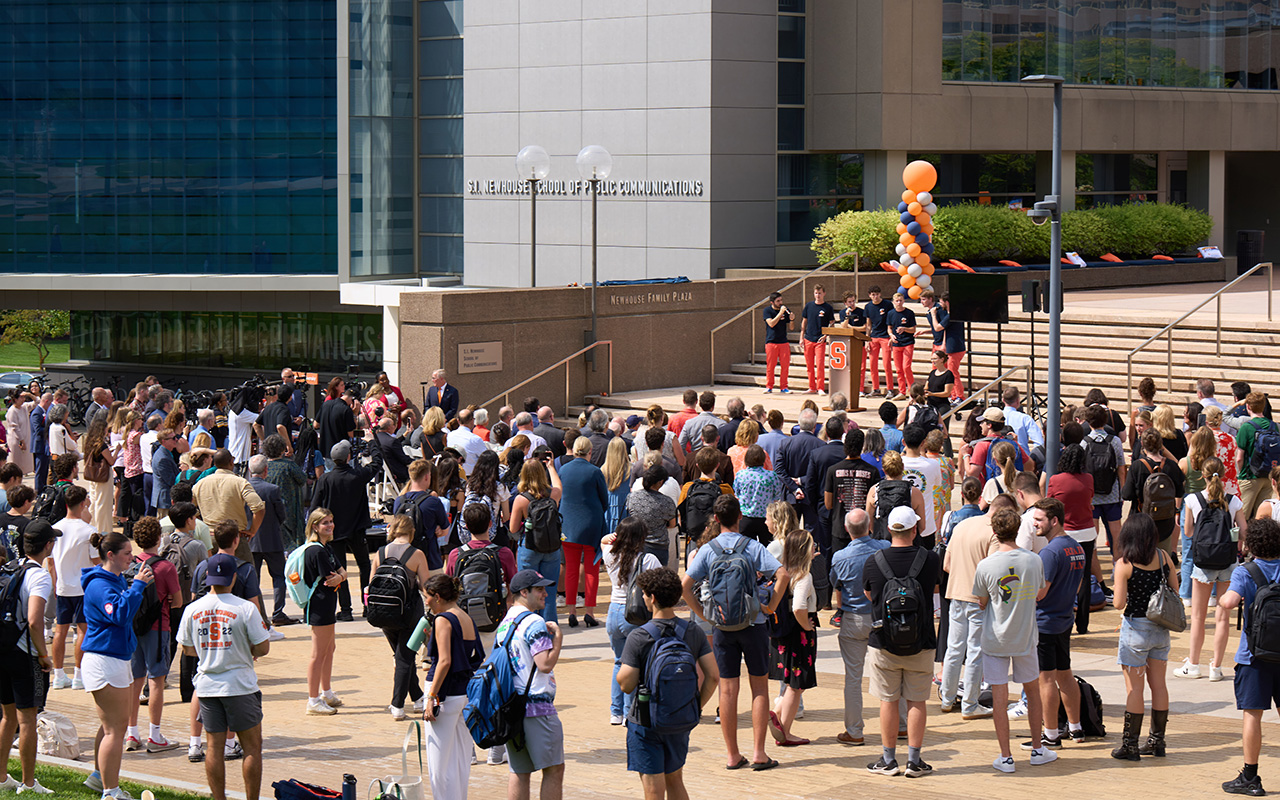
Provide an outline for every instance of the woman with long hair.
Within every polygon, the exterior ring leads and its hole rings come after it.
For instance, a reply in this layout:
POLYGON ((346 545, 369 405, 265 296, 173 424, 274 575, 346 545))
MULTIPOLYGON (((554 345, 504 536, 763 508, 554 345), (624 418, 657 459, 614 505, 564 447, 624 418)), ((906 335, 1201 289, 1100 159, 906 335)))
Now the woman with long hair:
POLYGON ((305 585, 314 586, 310 599, 303 609, 303 621, 310 626, 312 646, 307 669, 308 700, 305 711, 309 715, 334 715, 342 702, 332 690, 332 669, 336 644, 335 629, 338 599, 338 587, 347 580, 346 570, 329 546, 333 538, 334 520, 332 512, 324 508, 317 508, 311 511, 306 524, 302 580, 305 585))
POLYGON ((997 494, 1012 493, 1014 481, 1018 471, 1017 466, 1017 445, 1007 440, 1003 440, 993 444, 991 457, 994 464, 999 468, 1000 472, 998 476, 988 479, 985 483, 979 505, 985 513, 991 501, 997 494))
MULTIPOLYGON (((406 718, 404 706, 406 695, 412 700, 414 713, 420 713, 424 710, 423 693, 416 674, 416 652, 407 646, 415 627, 407 626, 399 629, 384 629, 384 633, 393 652, 394 664, 392 701, 388 709, 393 719, 398 721, 406 718)), ((396 514, 387 526, 387 544, 378 550, 373 565, 374 572, 389 558, 395 559, 412 575, 416 577, 415 588, 423 587, 432 574, 425 554, 413 544, 416 531, 414 522, 408 515, 396 514)), ((424 613, 422 595, 415 590, 409 599, 413 605, 406 611, 406 617, 416 621, 424 613)))
MULTIPOLYGON (((1192 574, 1189 655, 1174 673, 1178 677, 1201 678, 1200 658, 1204 644, 1208 603, 1210 595, 1222 598, 1230 587, 1231 576, 1236 566, 1234 562, 1224 568, 1195 563, 1195 548, 1190 548, 1182 568, 1192 574)), ((1199 519, 1212 511, 1226 512, 1225 524, 1232 525, 1240 532, 1248 526, 1239 497, 1226 493, 1222 477, 1225 468, 1216 457, 1210 457, 1201 462, 1200 471, 1204 479, 1204 489, 1187 495, 1184 502, 1185 523, 1183 530, 1184 549, 1193 540, 1199 519)), ((1230 631, 1230 620, 1226 609, 1220 605, 1215 609, 1215 630, 1213 640, 1213 653, 1208 672, 1209 681, 1221 681, 1224 677, 1222 666, 1230 631)), ((1202 427, 1196 435, 1208 429, 1202 427)))
POLYGON ((1164 448, 1168 450, 1176 460, 1185 457, 1188 451, 1187 439, 1178 426, 1173 409, 1168 404, 1160 404, 1152 413, 1152 426, 1160 433, 1164 448))
POLYGON ((608 494, 608 504, 605 517, 605 532, 614 531, 625 514, 625 505, 631 486, 628 480, 630 472, 630 464, 625 440, 621 437, 615 437, 609 441, 604 464, 602 468, 608 494))
POLYGON ((1085 574, 1081 582, 1076 609, 1077 626, 1087 631, 1091 603, 1090 598, 1091 587, 1089 574, 1096 575, 1100 586, 1105 586, 1096 547, 1098 532, 1094 523, 1093 512, 1094 481, 1092 474, 1085 472, 1085 451, 1079 444, 1073 444, 1064 448, 1057 471, 1048 481, 1044 496, 1060 500, 1064 507, 1064 533, 1079 543, 1084 552, 1085 562, 1085 574))
MULTIPOLYGON (((561 561, 564 560, 566 572, 566 602, 570 605, 569 620, 572 627, 576 627, 576 598, 579 567, 585 564, 587 572, 585 586, 588 626, 593 627, 598 624, 590 612, 595 608, 595 594, 598 588, 598 563, 595 554, 601 534, 599 526, 592 532, 579 524, 575 507, 576 497, 564 502, 562 478, 549 458, 547 464, 532 459, 522 464, 517 495, 511 505, 510 523, 512 539, 519 542, 516 553, 518 569, 535 569, 547 579, 558 582, 561 561), (562 522, 560 547, 551 552, 541 552, 534 548, 535 529, 531 510, 533 503, 547 499, 553 501, 560 510, 562 522), (572 600, 568 599, 572 584, 572 600)), ((552 600, 544 606, 543 617, 549 621, 556 621, 556 603, 552 600)))
POLYGON ((475 503, 484 503, 489 507, 491 518, 489 531, 490 539, 501 546, 510 546, 515 549, 514 537, 509 535, 509 529, 504 526, 499 536, 499 522, 506 523, 510 520, 508 493, 505 487, 499 482, 499 458, 497 453, 490 451, 479 454, 467 481, 463 507, 475 503))
POLYGON ((14 389, 9 394, 9 407, 6 412, 5 421, 10 461, 16 464, 22 469, 24 474, 30 474, 34 469, 34 458, 30 448, 30 395, 20 389, 14 389))
POLYGON ((94 529, 101 532, 112 530, 112 483, 111 466, 115 460, 116 451, 110 446, 106 415, 100 412, 90 422, 83 440, 84 454, 83 475, 89 485, 91 520, 94 529), (89 480, 89 475, 100 474, 104 480, 89 480))
POLYGON ((466 492, 459 460, 446 455, 441 457, 436 465, 436 480, 434 492, 446 506, 451 522, 449 539, 446 545, 441 551, 443 556, 447 556, 450 551, 462 544, 462 532, 461 517, 463 502, 466 492))
POLYGON ((446 435, 445 431, 447 422, 443 410, 438 406, 433 406, 424 413, 422 425, 422 454, 424 459, 430 460, 442 454, 445 447, 446 435))
POLYGON ((662 567, 659 559, 645 550, 646 525, 635 517, 626 517, 617 524, 615 531, 600 540, 603 560, 611 585, 610 603, 606 621, 606 630, 615 657, 610 683, 610 725, 623 725, 633 697, 622 692, 616 681, 616 676, 621 664, 621 657, 627 636, 638 626, 627 621, 625 615, 628 589, 634 577, 644 571, 662 567))
POLYGON ((144 474, 140 442, 143 432, 143 418, 131 409, 124 414, 121 429, 123 437, 123 465, 121 489, 117 517, 122 520, 125 535, 131 538, 132 527, 135 521, 141 517, 145 510, 144 483, 144 474))
POLYGON ((1214 455, 1223 463, 1225 470, 1223 478, 1225 490, 1229 494, 1240 495, 1236 462, 1236 452, 1237 448, 1234 437, 1231 433, 1221 430, 1221 426, 1223 419, 1223 413, 1221 409, 1211 405, 1204 410, 1205 420, 1205 425, 1212 433, 1215 443, 1214 455))
POLYGON ((484 658, 483 646, 472 618, 458 607, 459 588, 454 578, 436 574, 422 586, 427 608, 432 616, 432 634, 427 642, 428 684, 423 715, 426 725, 428 770, 433 800, 466 800, 472 759, 471 737, 463 717, 467 699, 466 691, 469 680, 484 658))
POLYGON ((884 473, 883 466, 883 458, 887 448, 886 442, 880 430, 875 428, 865 428, 863 451, 861 456, 863 460, 877 468, 883 478, 884 473))
POLYGON ((87 630, 82 646, 83 656, 81 670, 85 691, 92 694, 101 724, 95 739, 94 770, 84 784, 92 790, 101 791, 104 798, 124 799, 130 796, 118 787, 119 773, 129 715, 133 702, 133 677, 131 660, 138 643, 133 628, 133 619, 141 605, 147 586, 155 580, 149 566, 143 565, 130 583, 122 576, 133 560, 132 542, 120 533, 92 533, 89 542, 101 559, 99 565, 83 571, 80 582, 84 590, 84 608, 87 630))
POLYGON ((1134 512, 1123 523, 1116 546, 1113 607, 1123 612, 1117 660, 1122 669, 1127 692, 1122 743, 1111 752, 1114 759, 1140 761, 1140 751, 1147 748, 1155 756, 1165 756, 1165 734, 1169 709, 1169 695, 1166 678, 1171 632, 1146 618, 1146 611, 1151 597, 1163 582, 1176 592, 1178 570, 1169 554, 1157 546, 1158 536, 1156 524, 1146 513, 1134 512), (1144 690, 1148 685, 1151 691, 1152 722, 1147 744, 1140 750, 1138 743, 1145 709, 1144 690))
POLYGON ((781 680, 786 688, 770 715, 770 730, 777 743, 787 747, 808 744, 810 740, 791 737, 791 728, 801 705, 803 692, 817 685, 816 676, 817 634, 817 598, 810 569, 816 549, 811 535, 801 528, 785 534, 781 561, 786 570, 788 590, 779 600, 787 606, 774 609, 783 635, 773 640, 777 651, 780 673, 772 676, 781 680))
POLYGON ((959 449, 960 466, 959 470, 962 475, 967 473, 974 443, 984 438, 982 433, 980 424, 986 409, 986 406, 977 406, 965 417, 961 437, 962 444, 959 449))
MULTIPOLYGON (((1139 438, 1143 453, 1136 454, 1126 476, 1126 481, 1121 493, 1122 499, 1133 502, 1133 508, 1142 509, 1145 503, 1146 485, 1150 476, 1158 471, 1164 474, 1172 481, 1176 508, 1181 509, 1185 476, 1175 461, 1167 457, 1167 450, 1159 433, 1153 428, 1143 432, 1139 438)), ((1154 521, 1159 531, 1158 545, 1172 555, 1175 543, 1172 536, 1178 521, 1177 515, 1154 521)))
MULTIPOLYGON (((1213 431, 1206 426, 1195 431, 1188 440, 1188 453, 1178 463, 1185 476, 1184 492, 1188 495, 1203 491, 1207 486, 1201 470, 1206 460, 1215 457, 1215 442, 1213 431)), ((1181 555, 1179 563, 1185 565, 1189 564, 1191 540, 1188 531, 1191 527, 1187 504, 1183 503, 1181 524, 1185 535, 1181 539, 1181 555)), ((1192 599, 1192 569, 1184 568, 1181 575, 1180 595, 1186 602, 1192 599)))

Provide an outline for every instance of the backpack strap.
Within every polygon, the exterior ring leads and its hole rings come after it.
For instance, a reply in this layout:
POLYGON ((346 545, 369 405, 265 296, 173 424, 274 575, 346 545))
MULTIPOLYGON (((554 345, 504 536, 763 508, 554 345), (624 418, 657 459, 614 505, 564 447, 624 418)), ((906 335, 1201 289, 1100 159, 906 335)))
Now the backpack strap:
POLYGON ((707 543, 716 557, 723 556, 727 551, 713 539, 707 543))
POLYGON ((1265 576, 1256 562, 1251 560, 1244 566, 1254 583, 1257 590, 1261 590, 1271 583, 1265 576))
MULTIPOLYGON (((534 612, 526 611, 520 614, 513 623, 503 646, 504 651, 506 651, 507 658, 511 659, 510 645, 519 627, 527 617, 532 616, 534 612)), ((537 665, 531 662, 529 675, 523 694, 527 697, 529 693, 534 675, 537 671, 537 665)))
POLYGON ((919 548, 906 577, 916 579, 922 570, 926 562, 928 552, 923 548, 919 548))
POLYGON ((895 577, 884 553, 884 548, 876 551, 874 558, 876 564, 885 579, 888 580, 895 577))

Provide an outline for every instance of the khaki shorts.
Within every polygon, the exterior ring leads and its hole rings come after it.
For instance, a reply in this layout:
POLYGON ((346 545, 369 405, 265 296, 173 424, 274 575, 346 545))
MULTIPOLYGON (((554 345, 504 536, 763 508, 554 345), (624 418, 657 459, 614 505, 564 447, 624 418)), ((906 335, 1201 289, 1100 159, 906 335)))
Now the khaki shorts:
POLYGON ((883 702, 895 702, 902 698, 909 702, 926 702, 931 694, 934 660, 934 652, 930 648, 911 656, 898 656, 876 648, 868 648, 868 659, 870 663, 869 680, 869 692, 883 702))

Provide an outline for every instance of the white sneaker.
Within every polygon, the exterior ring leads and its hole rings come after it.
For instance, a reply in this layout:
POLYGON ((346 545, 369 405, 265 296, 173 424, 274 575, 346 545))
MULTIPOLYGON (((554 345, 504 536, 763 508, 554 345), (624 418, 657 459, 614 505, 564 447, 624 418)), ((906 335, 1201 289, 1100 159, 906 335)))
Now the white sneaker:
POLYGON ((139 750, 142 748, 142 744, 139 738, 131 736, 125 738, 124 751, 127 752, 134 752, 139 750))
POLYGON ((52 644, 54 639, 54 631, 50 628, 45 628, 45 638, 46 644, 52 644))
POLYGON ((1219 682, 1224 680, 1224 674, 1222 668, 1210 665, 1209 670, 1209 682, 1219 682))
POLYGON ((992 763, 993 768, 1004 773, 1015 773, 1015 765, 1012 756, 1008 757, 998 756, 992 763))
POLYGON ((84 686, 83 679, 79 676, 75 676, 72 680, 70 689, 84 691, 84 686))
POLYGON ((1042 765, 1051 763, 1059 758, 1058 753, 1050 749, 1042 747, 1040 750, 1032 750, 1030 757, 1030 763, 1033 765, 1042 765))
POLYGON ((83 783, 84 786, 91 791, 96 792, 103 792, 104 789, 99 772, 95 771, 89 774, 89 775, 83 783))
POLYGON ((73 683, 72 678, 64 674, 54 678, 51 683, 51 689, 62 689, 71 688, 73 683))
POLYGON ((203 744, 194 744, 188 746, 188 760, 192 763, 202 763, 205 759, 205 752, 203 744))
POLYGON ((394 721, 402 721, 408 718, 403 707, 397 707, 390 704, 387 708, 394 721))
POLYGON ((20 782, 6 773, 5 780, 0 783, 0 791, 15 791, 18 787, 20 782))
POLYGON ((268 640, 272 642, 280 641, 285 639, 285 635, 277 630, 274 626, 269 628, 268 636, 268 640))
POLYGON ((1180 677, 1192 679, 1197 679, 1201 677, 1202 673, 1199 665, 1190 663, 1189 659, 1184 659, 1182 666, 1174 670, 1174 674, 1180 677))
POLYGON ((328 706, 335 709, 343 705, 343 702, 332 690, 322 693, 321 698, 328 706))
POLYGON ((128 792, 121 787, 117 786, 116 788, 104 791, 102 796, 103 800, 107 800, 107 798, 111 798, 114 800, 135 800, 128 792))
POLYGON ((243 758, 244 752, 240 742, 238 740, 224 744, 224 760, 238 760, 243 758))
POLYGON ((508 759, 505 745, 499 745, 489 749, 487 760, 487 764, 492 765, 500 765, 507 762, 508 759))
POLYGON ((336 709, 328 705, 321 696, 321 698, 309 699, 306 708, 306 714, 311 715, 333 715, 337 713, 336 709))
POLYGON ((1190 610, 1192 606, 1192 602, 1191 599, 1183 599, 1182 602, 1185 609, 1190 610))
POLYGON ((19 784, 16 790, 17 794, 21 794, 25 792, 29 792, 37 794, 54 794, 53 790, 50 789, 41 785, 38 780, 35 780, 33 784, 29 786, 24 784, 19 784))
POLYGON ((618 726, 624 724, 624 719, 623 715, 617 714, 610 714, 610 726, 618 726))
POLYGON ((1217 598, 1211 595, 1208 600, 1208 608, 1215 608, 1217 605, 1217 598))
POLYGON ((1011 704, 1008 708, 1008 716, 1015 718, 1021 718, 1026 716, 1028 712, 1026 703, 1021 700, 1011 704))
POLYGON ((411 705, 415 714, 422 714, 425 710, 425 705, 426 701, 425 695, 411 705))

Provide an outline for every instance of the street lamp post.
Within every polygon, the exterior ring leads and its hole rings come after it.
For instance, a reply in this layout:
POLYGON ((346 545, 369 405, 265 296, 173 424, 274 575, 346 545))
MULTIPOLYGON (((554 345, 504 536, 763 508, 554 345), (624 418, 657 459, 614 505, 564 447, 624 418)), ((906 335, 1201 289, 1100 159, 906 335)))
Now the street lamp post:
MULTIPOLYGON (((608 178, 612 168, 612 157, 604 147, 597 145, 590 145, 583 148, 578 155, 576 161, 577 168, 581 177, 589 182, 591 187, 591 327, 589 344, 594 344, 597 340, 597 304, 596 300, 597 284, 597 247, 598 241, 597 228, 597 206, 599 182, 608 178)), ((595 372, 597 362, 595 350, 593 349, 586 354, 595 372)))
POLYGON ((1051 226, 1051 235, 1049 259, 1049 339, 1047 388, 1046 455, 1045 473, 1050 477, 1055 473, 1060 453, 1060 395, 1061 391, 1060 370, 1062 294, 1061 271, 1062 116, 1063 76, 1041 74, 1022 77, 1022 83, 1053 85, 1052 166, 1051 193, 1045 200, 1034 204, 1034 209, 1030 213, 1034 220, 1048 218, 1051 226))
POLYGON ((530 184, 531 214, 530 243, 530 287, 536 287, 536 204, 538 182, 546 178, 550 170, 550 159, 546 150, 540 146, 531 145, 523 148, 516 156, 517 173, 521 179, 528 180, 530 184))

